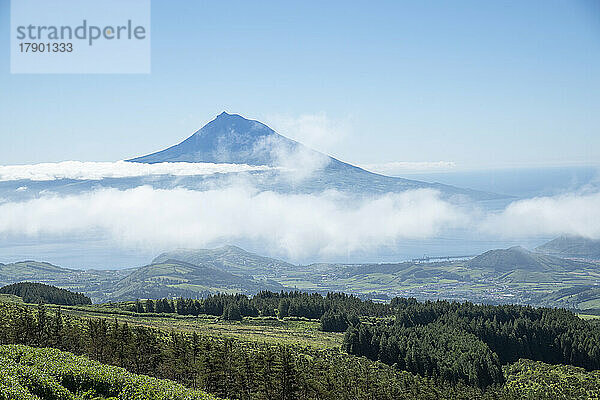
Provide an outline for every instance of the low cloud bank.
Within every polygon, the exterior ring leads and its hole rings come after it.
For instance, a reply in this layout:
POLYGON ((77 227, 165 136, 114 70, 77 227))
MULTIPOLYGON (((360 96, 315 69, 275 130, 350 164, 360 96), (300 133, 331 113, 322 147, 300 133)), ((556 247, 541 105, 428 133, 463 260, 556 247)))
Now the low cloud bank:
POLYGON ((260 192, 250 187, 239 186, 201 192, 183 189, 159 190, 145 186, 127 190, 105 189, 73 196, 46 196, 24 202, 13 202, 0 205, 0 234, 9 235, 44 236, 76 235, 94 232, 111 238, 119 245, 126 246, 163 248, 215 246, 238 239, 257 241, 281 254, 294 258, 320 254, 325 255, 344 254, 348 251, 371 249, 391 244, 404 238, 428 238, 463 221, 465 217, 459 209, 440 199, 438 193, 430 190, 419 190, 387 195, 367 200, 355 200, 337 192, 329 192, 318 195, 288 195, 267 191, 260 192))
POLYGON ((239 241, 259 243, 273 254, 285 255, 291 259, 344 255, 357 251, 372 251, 382 247, 393 247, 408 239, 425 239, 449 235, 456 229, 467 230, 476 234, 515 238, 548 235, 570 234, 600 239, 600 193, 537 198, 513 202, 500 212, 494 213, 460 207, 442 199, 436 191, 425 189, 383 195, 366 199, 359 199, 334 191, 317 194, 285 194, 269 191, 259 191, 252 186, 238 185, 206 191, 196 191, 180 188, 168 190, 156 189, 146 186, 126 190, 102 189, 76 195, 60 196, 48 194, 32 200, 0 204, 0 237, 25 236, 30 237, 97 236, 112 239, 116 245, 128 248, 167 249, 182 247, 193 248, 212 247, 239 241))
POLYGON ((488 216, 482 223, 480 229, 485 232, 501 235, 507 237, 518 237, 542 235, 573 235, 596 239, 600 239, 600 193, 586 193, 582 194, 568 194, 550 197, 541 197, 513 202, 500 213, 488 216))
POLYGON ((39 181, 48 181, 62 179, 87 180, 99 180, 105 178, 120 178, 159 175, 186 176, 201 175, 208 175, 218 173, 228 173, 267 170, 273 168, 266 166, 251 166, 243 164, 191 163, 182 162, 149 164, 122 161, 112 162, 96 162, 64 161, 64 162, 23 165, 12 165, 0 166, 0 181, 28 180, 39 181))

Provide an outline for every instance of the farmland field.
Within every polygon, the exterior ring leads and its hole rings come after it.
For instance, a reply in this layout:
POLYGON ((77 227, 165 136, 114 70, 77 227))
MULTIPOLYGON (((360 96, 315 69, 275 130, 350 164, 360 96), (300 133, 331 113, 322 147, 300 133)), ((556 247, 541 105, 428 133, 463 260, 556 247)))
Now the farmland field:
POLYGON ((189 333, 197 333, 209 336, 234 338, 244 340, 273 343, 306 345, 318 348, 332 348, 339 347, 342 343, 344 333, 324 332, 319 329, 319 321, 315 320, 291 318, 278 319, 273 317, 248 317, 240 321, 225 321, 221 318, 207 315, 194 316, 179 316, 175 314, 149 315, 130 313, 125 313, 115 308, 116 313, 107 313, 106 307, 98 306, 98 311, 94 310, 95 306, 83 307, 60 307, 65 314, 86 318, 107 318, 128 324, 189 333))

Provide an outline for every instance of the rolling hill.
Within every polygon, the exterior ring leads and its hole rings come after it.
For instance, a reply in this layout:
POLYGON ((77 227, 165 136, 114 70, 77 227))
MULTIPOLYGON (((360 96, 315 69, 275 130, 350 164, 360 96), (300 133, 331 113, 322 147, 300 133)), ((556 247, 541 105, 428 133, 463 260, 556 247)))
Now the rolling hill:
POLYGON ((118 270, 80 270, 61 267, 46 262, 28 261, 4 264, 0 264, 0 286, 8 285, 25 281, 41 283, 55 286, 77 292, 84 292, 96 302, 102 300, 113 285, 131 273, 132 269, 118 270))
MULTIPOLYGON (((563 300, 566 295, 551 296, 561 290, 592 288, 600 282, 600 267, 597 263, 566 259, 532 252, 520 247, 491 250, 471 259, 439 262, 417 262, 345 264, 325 263, 298 265, 252 253, 235 246, 225 246, 213 249, 181 249, 160 254, 148 265, 123 271, 79 271, 31 261, 4 265, 0 265, 0 276, 5 284, 26 280, 50 284, 86 294, 95 302, 171 297, 201 297, 211 293, 238 293, 251 294, 263 290, 297 290, 325 293, 332 291, 343 291, 366 297, 385 300, 397 296, 407 296, 422 299, 436 299, 441 298, 496 303, 511 302, 550 305, 575 304, 563 300)), ((596 308, 597 290, 585 290, 574 303, 596 308)))
POLYGON ((596 314, 600 314, 600 286, 596 285, 577 285, 575 286, 566 288, 540 296, 538 300, 539 304, 544 305, 549 305, 555 307, 561 307, 569 309, 576 309, 584 312, 592 312, 596 314))
POLYGON ((579 258, 595 260, 600 260, 600 240, 595 240, 582 237, 570 236, 561 236, 550 241, 534 249, 538 252, 561 257, 579 258))
POLYGON ((537 254, 529 251, 521 247, 517 246, 506 249, 498 249, 488 251, 474 258, 467 262, 467 266, 471 268, 484 269, 492 269, 497 272, 509 272, 517 270, 523 270, 531 272, 561 272, 570 271, 584 267, 590 267, 589 263, 567 260, 552 256, 537 254))
POLYGON ((0 264, 0 284, 5 285, 31 279, 37 280, 43 277, 49 282, 53 282, 55 279, 59 281, 72 274, 77 271, 56 266, 49 263, 32 261, 23 261, 9 264, 0 264))
POLYGON ((255 279, 251 277, 242 275, 236 275, 213 267, 213 263, 192 264, 187 262, 167 258, 165 261, 160 261, 141 267, 119 282, 113 287, 109 296, 110 300, 131 300, 147 298, 178 297, 187 297, 192 298, 201 297, 211 293, 225 292, 230 293, 253 293, 263 290, 273 290, 278 291, 284 288, 276 282, 265 279, 255 279))
POLYGON ((293 268, 294 265, 283 261, 267 257, 260 256, 235 246, 228 245, 214 249, 200 249, 196 250, 188 249, 181 249, 161 254, 154 259, 151 263, 160 263, 170 260, 176 260, 196 265, 205 265, 215 269, 236 274, 275 274, 281 270, 293 268))

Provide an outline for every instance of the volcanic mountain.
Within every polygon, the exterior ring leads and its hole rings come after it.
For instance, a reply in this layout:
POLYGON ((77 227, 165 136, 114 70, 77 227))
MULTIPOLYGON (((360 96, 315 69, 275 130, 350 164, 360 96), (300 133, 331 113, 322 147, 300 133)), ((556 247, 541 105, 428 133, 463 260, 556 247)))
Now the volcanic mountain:
POLYGON ((294 265, 281 260, 271 258, 258 255, 247 251, 236 246, 227 245, 214 249, 180 249, 160 254, 151 262, 154 264, 163 263, 170 260, 174 260, 191 264, 207 266, 219 270, 240 275, 271 274, 286 269, 293 269, 294 265))
POLYGON ((252 174, 253 184, 259 188, 280 190, 309 192, 330 189, 359 193, 381 193, 426 188, 438 190, 446 197, 460 195, 476 200, 485 200, 503 197, 498 195, 436 183, 430 183, 382 175, 370 172, 311 149, 297 142, 279 134, 261 122, 247 119, 239 115, 223 112, 214 119, 181 143, 151 154, 126 160, 130 162, 155 164, 165 162, 230 163, 279 168, 279 171, 300 171, 301 181, 287 179, 284 175, 273 170, 252 174))
POLYGON ((596 240, 577 236, 561 236, 546 243, 536 248, 535 250, 541 253, 562 257, 581 258, 595 260, 600 260, 600 240, 596 240))
POLYGON ((147 163, 178 162, 234 163, 239 164, 277 166, 279 161, 278 154, 285 152, 306 151, 315 156, 325 156, 279 134, 260 122, 246 119, 238 115, 223 112, 187 139, 178 144, 161 151, 126 161, 147 163))
POLYGON ((466 265, 471 268, 480 269, 487 269, 491 268, 497 272, 508 272, 516 270, 534 271, 538 272, 565 271, 572 271, 581 268, 586 268, 592 266, 590 263, 568 260, 548 255, 540 254, 531 252, 519 246, 515 246, 507 249, 498 249, 488 251, 468 261, 466 265))

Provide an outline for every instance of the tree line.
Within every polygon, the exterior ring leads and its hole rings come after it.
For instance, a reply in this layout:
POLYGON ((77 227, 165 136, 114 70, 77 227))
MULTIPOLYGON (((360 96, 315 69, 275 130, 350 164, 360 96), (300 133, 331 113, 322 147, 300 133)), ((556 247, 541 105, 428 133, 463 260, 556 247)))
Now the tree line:
POLYGON ((240 294, 231 295, 225 294, 210 295, 203 299, 188 299, 184 298, 170 299, 165 298, 156 300, 148 299, 142 301, 138 300, 133 304, 127 305, 124 309, 140 313, 176 313, 180 315, 198 315, 202 314, 220 316, 229 320, 240 320, 244 317, 294 317, 314 319, 321 319, 322 328, 326 331, 344 332, 353 321, 357 322, 359 316, 383 317, 393 315, 393 308, 390 304, 376 303, 369 300, 364 301, 355 296, 342 293, 329 293, 324 296, 317 293, 311 294, 297 291, 279 292, 262 291, 251 297, 240 294))
POLYGON ((40 283, 24 282, 12 284, 0 288, 0 294, 11 294, 22 298, 25 303, 45 303, 61 305, 86 305, 92 303, 90 298, 82 294, 40 283))
POLYGON ((82 318, 63 314, 60 310, 52 311, 40 306, 36 309, 16 305, 0 304, 0 311, 4 316, 0 321, 0 344, 22 344, 41 347, 51 347, 90 357, 105 364, 117 365, 135 373, 174 380, 192 388, 204 390, 224 398, 237 399, 332 399, 341 400, 442 399, 511 399, 519 397, 497 386, 483 390, 460 383, 454 384, 437 377, 422 377, 360 357, 345 354, 338 349, 320 350, 305 346, 259 343, 159 330, 140 326, 133 326, 110 319, 82 318))
MULTIPOLYGON (((541 361, 551 364, 567 364, 591 370, 600 370, 600 326, 583 320, 566 310, 510 305, 494 306, 442 301, 420 303, 414 299, 395 298, 388 304, 382 304, 339 293, 331 293, 325 296, 300 292, 265 292, 250 297, 243 295, 215 295, 199 300, 179 298, 140 301, 120 305, 141 313, 177 313, 183 315, 209 314, 235 320, 247 316, 264 316, 320 318, 322 330, 346 331, 343 347, 344 352, 391 366, 391 371, 407 371, 435 381, 484 389, 504 384, 502 366, 522 358, 541 361)), ((236 349, 235 358, 265 353, 264 365, 254 365, 252 371, 266 367, 274 357, 293 355, 293 365, 316 359, 312 351, 285 346, 260 345, 153 330, 101 319, 79 319, 41 308, 34 313, 29 308, 3 305, 10 310, 0 322, 0 342, 54 347, 80 354, 86 354, 99 361, 122 366, 134 372, 150 371, 153 376, 174 379, 193 387, 200 387, 221 395, 230 395, 222 388, 211 388, 210 365, 222 359, 223 354, 218 352, 187 372, 171 373, 182 369, 189 357, 194 357, 193 342, 200 340, 205 346, 200 351, 211 355, 211 349, 236 349)), ((335 351, 325 359, 335 358, 341 364, 357 359, 335 351)), ((255 395, 263 390, 253 386, 249 389, 238 382, 233 387, 255 395)), ((235 371, 235 379, 244 380, 235 371)), ((326 363, 328 369, 336 366, 326 363)), ((293 378, 282 376, 283 381, 293 378)))
POLYGON ((541 361, 551 364, 569 364, 591 370, 600 369, 600 328, 581 319, 567 310, 510 305, 493 306, 441 301, 420 303, 413 299, 396 298, 390 303, 396 310, 395 320, 373 323, 359 323, 350 326, 345 335, 344 348, 348 353, 359 355, 425 376, 439 376, 446 380, 454 382, 463 381, 481 388, 504 381, 500 366, 524 358, 541 361))

